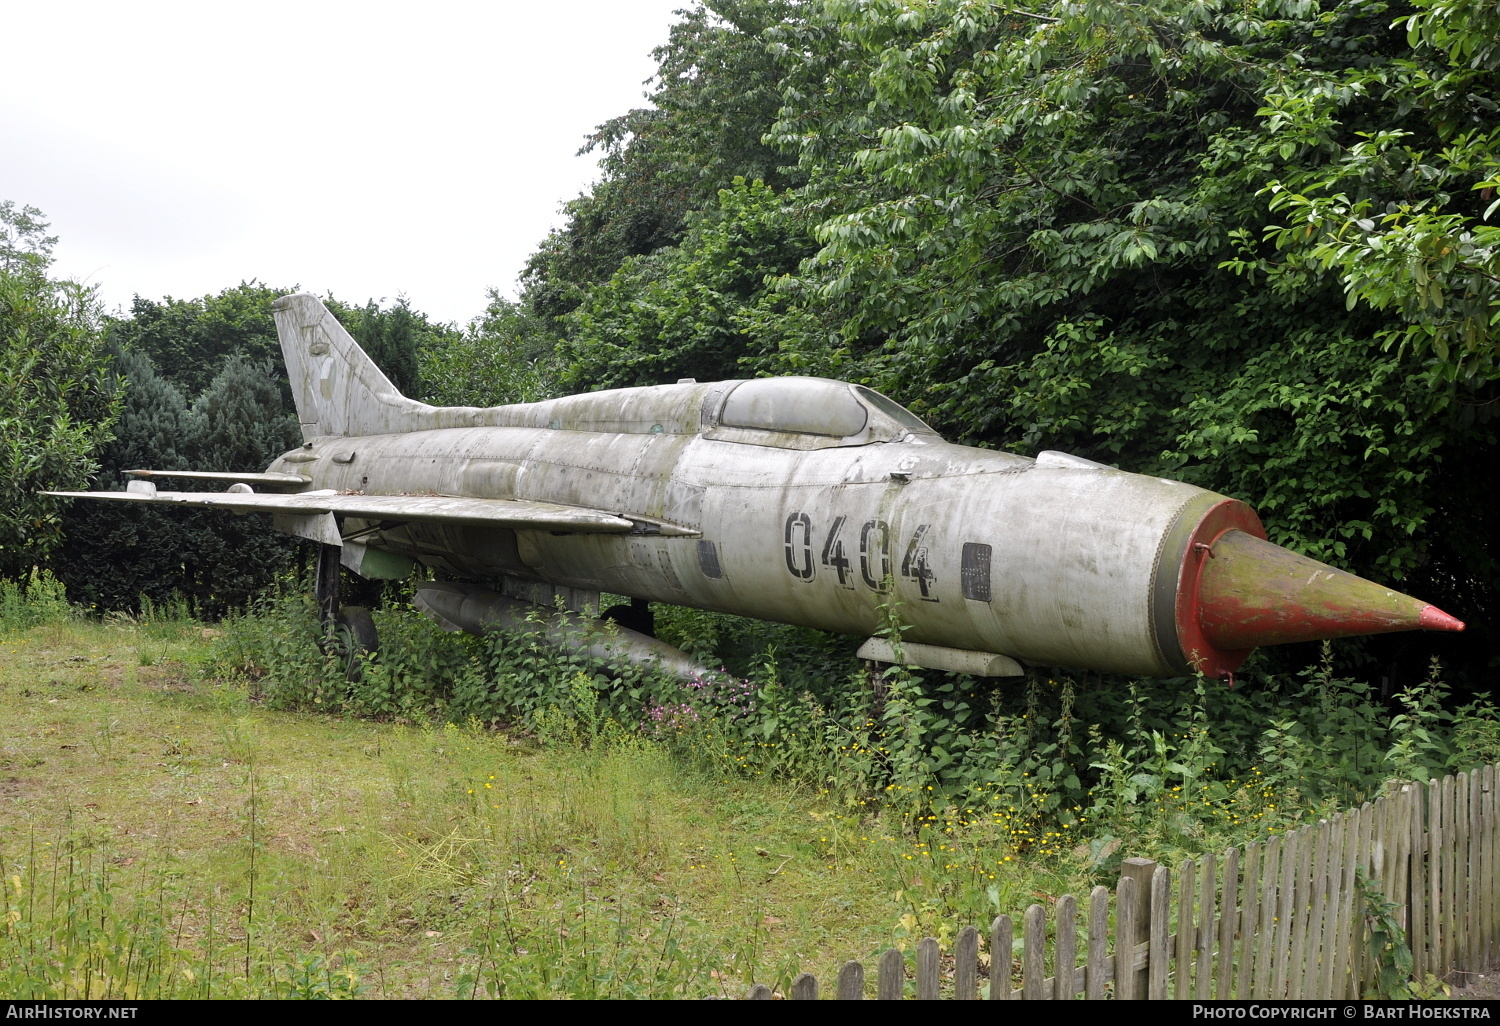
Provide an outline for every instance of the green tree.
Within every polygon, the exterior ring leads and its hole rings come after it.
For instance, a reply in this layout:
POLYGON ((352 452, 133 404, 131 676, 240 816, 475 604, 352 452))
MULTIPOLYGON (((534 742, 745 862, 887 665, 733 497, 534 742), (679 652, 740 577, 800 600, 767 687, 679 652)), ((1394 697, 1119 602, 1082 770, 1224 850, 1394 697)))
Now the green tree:
MULTIPOLYGON (((189 398, 204 391, 228 359, 236 354, 252 360, 272 359, 280 363, 281 356, 271 308, 277 298, 297 289, 272 288, 252 279, 214 295, 185 300, 166 297, 159 301, 135 296, 129 317, 110 322, 110 340, 117 346, 141 352, 189 398)), ((289 388, 285 395, 287 409, 292 408, 289 388)))
POLYGON ((418 358, 425 402, 441 406, 487 406, 543 400, 559 394, 558 369, 555 355, 556 335, 526 303, 511 301, 490 288, 485 313, 472 321, 464 331, 430 332, 419 341, 418 358))
POLYGON ((95 470, 97 449, 108 440, 119 402, 119 386, 100 338, 98 305, 92 290, 75 283, 47 278, 44 260, 23 260, 0 270, 0 575, 13 576, 36 564, 60 539, 58 501, 37 494, 48 489, 69 490, 83 487, 95 470))
MULTIPOLYGON (((184 559, 201 547, 196 542, 204 527, 203 513, 180 510, 163 510, 137 504, 72 501, 62 511, 65 540, 48 562, 74 601, 103 610, 136 610, 143 596, 159 604, 185 593, 184 559)), ((99 469, 88 487, 92 490, 122 491, 125 469, 195 470, 196 427, 180 389, 158 373, 147 355, 117 348, 113 354, 114 368, 124 382, 123 402, 112 440, 99 451, 99 469)))
MULTIPOLYGON (((219 511, 153 508, 134 504, 74 501, 65 514, 66 541, 50 563, 73 599, 102 609, 137 611, 143 597, 159 604, 178 596, 190 600, 201 615, 214 616, 241 605, 269 585, 297 554, 297 543, 275 531, 266 517, 226 515, 219 511)), ((195 403, 189 404, 178 387, 160 375, 147 355, 120 349, 114 359, 127 384, 124 405, 112 442, 104 448, 94 489, 123 490, 125 470, 147 467, 155 469, 259 469, 300 441, 297 424, 282 408, 278 367, 265 360, 255 362, 233 355, 195 403)), ((223 486, 173 482, 161 486, 182 490, 223 486)))
POLYGON ((2 200, 0 204, 0 271, 17 272, 28 269, 45 271, 52 262, 52 251, 59 237, 44 234, 51 224, 43 220, 43 211, 28 205, 17 207, 13 200, 2 200))
POLYGON ((1265 271, 1273 287, 1301 295, 1309 282, 1336 275, 1351 308, 1362 304, 1396 314, 1379 333, 1384 342, 1435 354, 1438 377, 1494 380, 1500 347, 1500 227, 1487 223, 1500 207, 1500 129, 1494 125, 1500 82, 1500 12, 1492 5, 1463 0, 1416 0, 1413 11, 1395 26, 1405 28, 1409 50, 1383 63, 1292 73, 1264 98, 1265 146, 1336 155, 1337 159, 1311 162, 1264 186, 1272 208, 1284 220, 1265 229, 1284 260, 1258 259, 1247 235, 1248 260, 1233 262, 1238 269, 1265 271), (1401 100, 1372 119, 1362 109, 1375 97, 1401 100))
MULTIPOLYGON (((283 364, 272 310, 273 302, 297 288, 273 288, 252 280, 214 294, 184 301, 168 297, 158 301, 135 296, 129 317, 112 321, 109 328, 111 343, 149 355, 155 366, 189 397, 199 396, 232 357, 283 364)), ((384 309, 375 299, 358 308, 329 297, 325 303, 387 375, 407 395, 421 394, 416 352, 426 339, 453 331, 430 321, 425 314, 412 310, 403 296, 384 309)), ((289 412, 293 409, 290 387, 282 385, 283 408, 289 412)))
POLYGON ((729 187, 736 178, 765 181, 777 191, 801 180, 797 168, 783 168, 781 155, 762 140, 782 102, 780 84, 787 55, 768 45, 766 32, 799 14, 796 0, 700 0, 671 28, 667 43, 652 52, 658 64, 648 105, 601 124, 580 153, 601 152, 601 180, 591 191, 566 205, 567 224, 549 236, 529 262, 525 278, 528 300, 542 317, 559 317, 580 304, 592 286, 607 281, 626 258, 644 256, 676 244, 688 230, 691 213, 715 209, 718 190, 729 187))
POLYGON ((788 208, 785 200, 764 183, 737 180, 732 187, 720 191, 716 211, 697 216, 681 244, 648 255, 627 258, 609 281, 593 289, 583 304, 566 318, 568 340, 558 348, 568 365, 563 382, 572 387, 592 388, 664 383, 683 377, 713 380, 744 375, 742 364, 767 355, 762 346, 764 315, 757 305, 769 277, 788 274, 816 249, 803 218, 788 208))
POLYGON ((421 398, 424 389, 420 353, 423 349, 441 348, 462 336, 461 332, 447 325, 432 322, 426 314, 413 310, 404 296, 400 296, 385 310, 373 299, 358 309, 330 300, 330 309, 366 352, 404 395, 421 398))

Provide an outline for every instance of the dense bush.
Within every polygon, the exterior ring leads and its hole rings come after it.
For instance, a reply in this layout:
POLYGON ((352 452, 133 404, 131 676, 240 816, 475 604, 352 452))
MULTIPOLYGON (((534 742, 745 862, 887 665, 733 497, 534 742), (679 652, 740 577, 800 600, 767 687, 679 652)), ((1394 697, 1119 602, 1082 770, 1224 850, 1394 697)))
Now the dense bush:
MULTIPOLYGON (((133 504, 74 500, 62 515, 66 538, 50 562, 75 602, 101 610, 138 611, 143 600, 160 604, 184 597, 205 617, 237 607, 268 586, 298 551, 295 542, 273 530, 268 517, 234 516, 211 510, 159 509, 133 504)), ((124 403, 113 441, 102 449, 94 489, 122 491, 127 470, 145 468, 164 470, 259 470, 300 440, 295 419, 283 413, 276 368, 267 361, 253 363, 237 355, 228 359, 200 397, 191 404, 146 355, 126 350, 115 352, 116 367, 125 377, 124 403)), ((161 481, 161 488, 183 491, 224 486, 161 481)))
POLYGON ((107 442, 119 405, 121 388, 100 338, 98 303, 92 290, 77 283, 55 280, 46 276, 47 261, 40 256, 33 262, 10 260, 0 272, 0 577, 18 577, 28 572, 61 541, 60 500, 39 495, 43 490, 70 490, 84 487, 96 468, 99 448, 107 442))

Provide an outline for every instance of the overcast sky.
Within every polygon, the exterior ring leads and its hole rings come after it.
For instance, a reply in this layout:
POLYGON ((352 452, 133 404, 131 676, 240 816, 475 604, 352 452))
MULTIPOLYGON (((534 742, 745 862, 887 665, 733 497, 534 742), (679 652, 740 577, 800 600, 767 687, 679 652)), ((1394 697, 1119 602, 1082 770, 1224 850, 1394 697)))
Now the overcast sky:
POLYGON ((511 0, 465 3, 115 2, 9 4, 5 18, 5 71, 0 80, 0 198, 41 208, 59 237, 54 272, 99 284, 108 308, 128 307, 131 295, 193 297, 253 279, 360 302, 405 294, 414 306, 441 320, 464 322, 482 311, 488 285, 512 294, 525 258, 560 220, 559 206, 595 180, 595 157, 574 156, 594 126, 643 103, 643 83, 656 69, 650 55, 688 0, 561 0, 548 4, 511 0))

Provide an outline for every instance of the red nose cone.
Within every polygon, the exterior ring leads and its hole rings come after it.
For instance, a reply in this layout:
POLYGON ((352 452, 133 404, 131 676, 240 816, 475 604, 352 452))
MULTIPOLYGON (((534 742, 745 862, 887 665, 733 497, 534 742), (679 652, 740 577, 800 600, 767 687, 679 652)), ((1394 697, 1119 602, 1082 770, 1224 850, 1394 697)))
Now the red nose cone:
POLYGON ((1242 531, 1231 530, 1212 543, 1212 557, 1204 561, 1199 588, 1199 618, 1205 636, 1217 649, 1242 650, 1267 645, 1418 629, 1461 630, 1464 624, 1427 603, 1300 555, 1242 531))
POLYGON ((1431 605, 1424 608, 1419 619, 1419 625, 1421 629, 1429 630, 1458 632, 1465 630, 1465 623, 1431 605))
MULTIPOLYGON (((1434 606, 1267 542, 1260 520, 1248 506, 1234 499, 1221 499, 1199 512, 1177 541, 1180 562, 1170 607, 1180 660, 1175 665, 1216 677, 1230 676, 1258 646, 1420 629, 1461 632, 1465 624, 1434 606)), ((1163 595, 1160 608, 1167 610, 1167 596, 1163 595)))

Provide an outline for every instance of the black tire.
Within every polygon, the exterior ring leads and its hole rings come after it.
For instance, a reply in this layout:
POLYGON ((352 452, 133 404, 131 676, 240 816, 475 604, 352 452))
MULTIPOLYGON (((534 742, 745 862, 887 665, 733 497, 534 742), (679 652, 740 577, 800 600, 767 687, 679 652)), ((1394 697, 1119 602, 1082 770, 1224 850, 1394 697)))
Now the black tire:
POLYGON ((374 653, 379 651, 378 633, 370 612, 367 608, 359 606, 342 606, 337 616, 337 620, 341 627, 348 631, 351 650, 357 654, 374 653))
POLYGON ((601 620, 615 622, 620 626, 654 638, 654 614, 645 603, 633 602, 629 604, 619 604, 608 608, 601 614, 601 620))
POLYGON ((369 610, 360 606, 342 606, 336 616, 338 643, 346 660, 346 679, 353 684, 362 681, 364 665, 369 656, 379 651, 378 633, 369 610))

